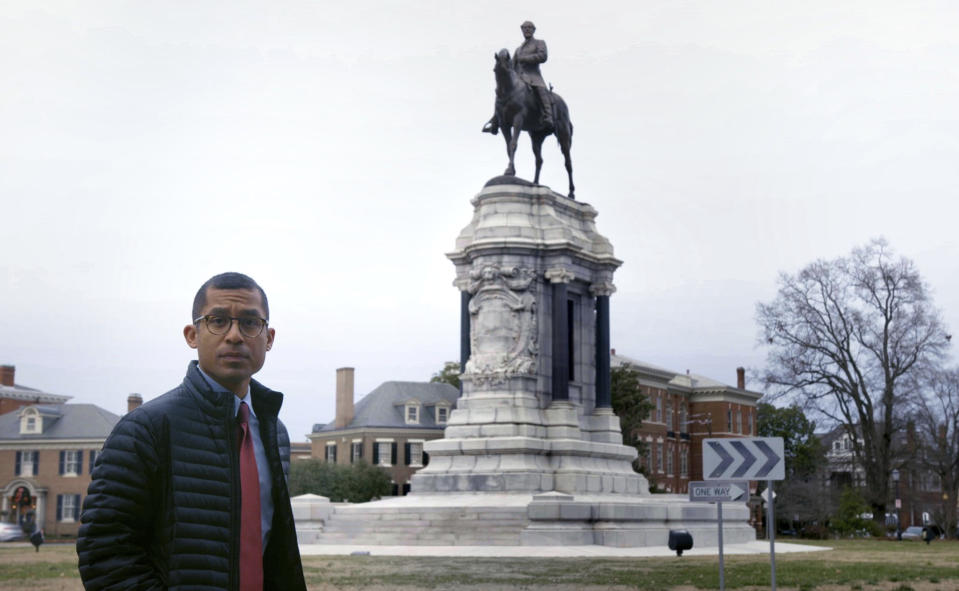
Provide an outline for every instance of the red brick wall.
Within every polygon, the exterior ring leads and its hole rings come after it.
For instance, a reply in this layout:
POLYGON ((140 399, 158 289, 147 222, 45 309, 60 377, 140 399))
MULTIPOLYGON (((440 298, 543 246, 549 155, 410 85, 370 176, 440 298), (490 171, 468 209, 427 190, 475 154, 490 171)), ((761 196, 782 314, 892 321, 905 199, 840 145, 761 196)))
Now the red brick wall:
POLYGON ((16 450, 0 450, 0 487, 6 488, 13 480, 25 479, 33 483, 37 487, 46 489, 46 493, 43 520, 45 534, 49 537, 76 536, 80 523, 56 522, 57 495, 68 495, 79 494, 81 506, 90 482, 89 463, 90 448, 83 448, 80 472, 77 476, 63 476, 59 474, 59 465, 60 449, 39 449, 37 454, 39 471, 32 477, 15 476, 16 450))

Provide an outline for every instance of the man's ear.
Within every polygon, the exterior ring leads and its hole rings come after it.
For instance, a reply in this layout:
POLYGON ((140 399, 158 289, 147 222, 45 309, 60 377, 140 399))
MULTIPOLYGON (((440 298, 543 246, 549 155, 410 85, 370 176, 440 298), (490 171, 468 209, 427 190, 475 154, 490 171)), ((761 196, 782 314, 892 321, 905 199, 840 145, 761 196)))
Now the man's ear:
POLYGON ((184 337, 189 347, 195 349, 198 347, 197 334, 197 327, 193 324, 189 324, 184 327, 183 331, 184 337))
POLYGON ((267 328, 267 338, 266 349, 267 351, 271 350, 274 341, 275 335, 275 329, 271 328, 267 328))

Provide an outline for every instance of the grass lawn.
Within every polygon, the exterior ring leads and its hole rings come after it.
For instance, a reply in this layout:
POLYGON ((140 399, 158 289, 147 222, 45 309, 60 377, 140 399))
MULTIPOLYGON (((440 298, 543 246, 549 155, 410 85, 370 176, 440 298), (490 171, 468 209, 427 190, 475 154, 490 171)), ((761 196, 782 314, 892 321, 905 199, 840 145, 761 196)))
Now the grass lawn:
MULTIPOLYGON (((531 558, 441 558, 348 556, 336 557, 314 556, 303 559, 310 591, 411 591, 420 589, 484 591, 519 589, 542 591, 587 591, 614 590, 687 591, 718 588, 718 560, 714 557, 675 557, 640 559, 618 558, 535 559, 531 558)), ((898 542, 882 540, 837 540, 805 543, 833 547, 832 551, 817 553, 777 554, 777 589, 818 591, 959 591, 959 541, 937 541, 929 545, 919 542, 898 542)), ((0 591, 78 591, 82 589, 76 570, 76 556, 71 545, 45 545, 38 554, 30 547, 0 544, 0 591)), ((752 591, 770 588, 769 556, 726 556, 726 588, 752 591)))

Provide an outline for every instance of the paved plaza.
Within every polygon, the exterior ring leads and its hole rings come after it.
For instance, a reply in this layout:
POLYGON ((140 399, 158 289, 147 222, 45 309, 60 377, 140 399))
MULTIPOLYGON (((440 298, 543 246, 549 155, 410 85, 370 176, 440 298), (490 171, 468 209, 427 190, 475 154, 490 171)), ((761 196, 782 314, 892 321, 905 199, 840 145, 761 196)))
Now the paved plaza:
MULTIPOLYGON (((373 556, 471 557, 525 557, 542 558, 565 557, 647 557, 676 556, 667 546, 625 548, 595 545, 573 546, 420 546, 338 545, 304 544, 299 547, 302 556, 327 555, 347 555, 355 553, 367 553, 373 556)), ((752 542, 724 545, 725 555, 742 555, 769 554, 769 541, 760 540, 752 542)), ((803 552, 817 552, 831 549, 825 547, 776 542, 775 547, 776 554, 803 552)), ((718 556, 718 548, 714 546, 686 550, 683 556, 718 556)))

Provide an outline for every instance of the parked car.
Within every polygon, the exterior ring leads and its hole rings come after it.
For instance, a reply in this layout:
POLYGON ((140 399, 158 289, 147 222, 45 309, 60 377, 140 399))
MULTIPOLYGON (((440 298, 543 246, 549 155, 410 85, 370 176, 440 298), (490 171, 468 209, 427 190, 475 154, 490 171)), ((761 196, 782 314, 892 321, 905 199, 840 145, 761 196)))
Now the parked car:
POLYGON ((798 536, 798 532, 794 529, 784 529, 780 531, 779 535, 782 536, 789 536, 794 537, 798 536))
POLYGON ((924 528, 919 526, 910 526, 903 531, 901 536, 903 540, 914 540, 921 541, 923 538, 924 528))
POLYGON ((0 523, 0 542, 12 541, 26 537, 24 533, 19 525, 12 523, 0 523))

